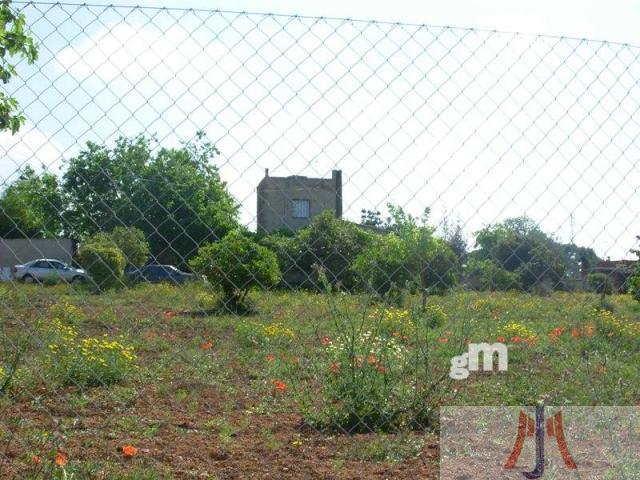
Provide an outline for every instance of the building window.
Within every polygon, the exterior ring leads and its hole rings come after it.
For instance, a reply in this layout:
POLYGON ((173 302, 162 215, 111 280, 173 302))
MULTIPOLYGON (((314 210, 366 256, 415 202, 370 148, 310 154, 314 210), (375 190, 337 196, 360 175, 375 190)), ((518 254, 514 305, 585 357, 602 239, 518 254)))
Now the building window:
POLYGON ((307 200, 296 199, 292 201, 292 218, 309 218, 310 214, 310 202, 311 201, 307 200))

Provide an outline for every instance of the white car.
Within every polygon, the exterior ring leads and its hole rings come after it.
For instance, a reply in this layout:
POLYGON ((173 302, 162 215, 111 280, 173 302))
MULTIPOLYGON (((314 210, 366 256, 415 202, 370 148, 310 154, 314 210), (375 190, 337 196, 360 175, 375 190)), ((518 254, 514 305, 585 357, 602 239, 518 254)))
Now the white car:
POLYGON ((22 265, 15 265, 12 269, 12 279, 27 283, 33 283, 37 281, 44 281, 48 279, 62 280, 72 284, 85 282, 88 278, 87 274, 84 270, 71 267, 60 261, 55 259, 38 259, 26 263, 22 265))

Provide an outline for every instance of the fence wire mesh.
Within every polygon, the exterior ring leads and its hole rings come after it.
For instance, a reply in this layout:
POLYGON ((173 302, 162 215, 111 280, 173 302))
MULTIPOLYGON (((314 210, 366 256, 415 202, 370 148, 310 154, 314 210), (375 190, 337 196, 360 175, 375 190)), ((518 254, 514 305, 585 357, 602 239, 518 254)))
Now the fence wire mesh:
POLYGON ((0 366, 2 478, 236 478, 372 477, 382 461, 391 477, 437 476, 437 412, 440 405, 518 405, 535 403, 637 405, 640 391, 625 361, 638 362, 640 282, 634 253, 639 226, 640 48, 630 45, 577 39, 385 22, 220 11, 16 2, 9 7, 23 18, 39 52, 34 63, 2 50, 2 67, 15 60, 16 73, 3 87, 5 96, 16 98, 24 121, 17 132, 0 131, 0 248, 2 325, 0 366), (479 372, 460 384, 450 374, 451 361, 473 342, 508 343, 512 355, 508 372, 479 372), (574 369, 574 379, 562 385, 566 369, 574 369))

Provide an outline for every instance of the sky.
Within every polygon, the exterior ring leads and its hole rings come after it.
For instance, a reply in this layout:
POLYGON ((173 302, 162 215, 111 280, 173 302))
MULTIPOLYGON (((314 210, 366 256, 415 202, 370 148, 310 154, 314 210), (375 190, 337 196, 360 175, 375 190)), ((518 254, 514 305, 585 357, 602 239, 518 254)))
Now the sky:
POLYGON ((468 237, 485 225, 525 213, 560 240, 593 247, 600 256, 627 257, 640 230, 640 122, 640 48, 640 6, 637 2, 553 1, 342 2, 244 1, 137 1, 142 6, 205 9, 197 11, 31 5, 24 9, 28 24, 42 47, 37 66, 19 65, 19 76, 8 87, 24 108, 27 123, 16 136, 0 133, 0 184, 10 184, 26 164, 42 166, 59 174, 65 159, 77 154, 88 140, 112 145, 117 135, 155 134, 162 145, 176 146, 202 128, 222 153, 214 161, 241 206, 241 221, 255 228, 255 187, 268 167, 273 175, 330 176, 332 169, 343 169, 345 217, 358 221, 361 208, 383 208, 390 201, 415 214, 430 207, 434 224, 459 219, 468 237), (208 9, 300 15, 304 18, 212 12, 208 9), (348 22, 346 17, 383 22, 348 22))

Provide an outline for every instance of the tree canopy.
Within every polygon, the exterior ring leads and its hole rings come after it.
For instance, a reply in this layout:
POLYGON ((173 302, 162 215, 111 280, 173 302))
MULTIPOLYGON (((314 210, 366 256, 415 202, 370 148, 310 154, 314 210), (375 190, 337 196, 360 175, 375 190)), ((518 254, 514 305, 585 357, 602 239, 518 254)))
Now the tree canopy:
POLYGON ((238 206, 221 179, 217 167, 210 162, 219 152, 200 132, 194 141, 185 143, 179 148, 152 148, 152 140, 142 135, 132 138, 120 137, 113 148, 89 142, 86 148, 68 162, 62 185, 67 203, 65 217, 73 229, 70 234, 79 238, 119 226, 136 227, 146 235, 153 255, 161 261, 182 264, 194 255, 200 245, 218 240, 238 226, 238 206))

